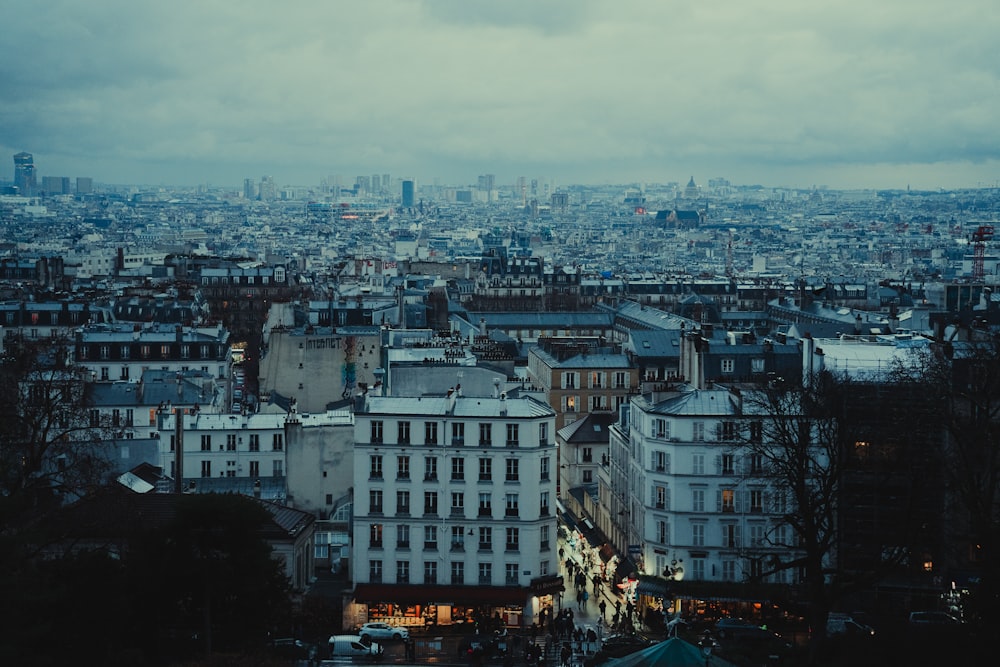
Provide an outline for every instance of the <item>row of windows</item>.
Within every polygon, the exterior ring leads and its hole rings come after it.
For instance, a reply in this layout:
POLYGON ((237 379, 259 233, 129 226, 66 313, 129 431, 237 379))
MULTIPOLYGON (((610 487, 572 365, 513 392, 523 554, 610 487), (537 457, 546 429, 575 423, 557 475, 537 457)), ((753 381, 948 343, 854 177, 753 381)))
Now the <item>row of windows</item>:
MULTIPOLYGON (((439 421, 424 421, 423 425, 424 429, 422 444, 434 445, 441 444, 439 437, 439 421)), ((411 421, 396 421, 395 444, 413 444, 411 421)), ((465 422, 451 422, 450 437, 450 445, 466 445, 465 422)), ((372 420, 370 427, 370 443, 375 444, 385 443, 385 423, 381 420, 372 420)), ((480 422, 478 432, 478 443, 482 445, 491 446, 493 442, 493 423, 480 422)), ((520 423, 507 423, 506 428, 506 445, 511 446, 520 446, 520 423)), ((548 423, 540 423, 539 428, 539 444, 543 446, 548 444, 548 423)))
MULTIPOLYGON (((783 513, 787 511, 787 498, 784 492, 770 491, 761 488, 742 491, 725 487, 716 493, 716 512, 753 513, 783 513)), ((655 510, 671 511, 669 488, 663 485, 652 485, 650 503, 655 510)), ((690 511, 696 513, 704 513, 706 505, 705 501, 706 489, 692 487, 690 511)))
MULTIPOLYGON (((521 464, 519 459, 507 457, 504 461, 504 482, 519 482, 521 477, 521 464)), ((493 482, 494 459, 490 457, 480 457, 478 461, 477 480, 483 482, 493 482)), ((411 480, 411 455, 398 455, 396 459, 396 480, 411 480)), ((438 480, 438 456, 423 456, 423 480, 434 481, 438 480)), ((369 478, 373 480, 384 479, 384 469, 385 455, 370 455, 369 478)), ((466 458, 451 458, 450 481, 466 481, 466 458)), ((550 481, 550 459, 546 457, 539 460, 539 481, 550 481)))
MULTIPOLYGON (((464 585, 468 583, 477 583, 481 585, 493 585, 493 563, 478 563, 478 579, 474 582, 467 582, 465 563, 461 561, 451 561, 450 566, 450 578, 447 583, 455 585, 464 585)), ((442 583, 439 578, 439 561, 424 561, 423 566, 423 580, 419 583, 436 585, 442 583)), ((412 567, 410 561, 395 561, 395 583, 418 583, 413 580, 411 574, 412 567)), ((519 576, 521 568, 521 563, 506 563, 504 567, 504 581, 506 585, 518 585, 520 581, 519 576)), ((370 560, 369 565, 369 583, 382 583, 384 578, 384 565, 382 560, 370 560)), ((549 570, 548 561, 542 561, 540 572, 542 576, 547 575, 549 570)))
MULTIPOLYGON (((608 411, 612 409, 617 410, 622 405, 628 403, 628 396, 620 395, 609 397, 605 395, 591 395, 587 397, 587 410, 591 412, 600 411, 608 411)), ((582 412, 583 401, 579 395, 563 395, 560 400, 561 411, 565 413, 582 412)))
MULTIPOLYGON (((701 547, 714 546, 731 549, 742 548, 764 548, 768 547, 785 548, 791 546, 787 541, 788 530, 785 525, 769 527, 762 523, 748 525, 749 539, 744 545, 741 538, 741 526, 736 523, 725 523, 720 526, 719 539, 715 545, 709 545, 706 541, 706 523, 693 521, 690 526, 691 530, 690 547, 701 547)), ((655 523, 655 533, 656 541, 662 544, 677 544, 671 539, 669 521, 660 520, 655 523)))
MULTIPOLYGON (((138 348, 140 358, 147 359, 152 357, 154 349, 158 349, 159 358, 169 358, 173 357, 172 344, 162 344, 158 346, 154 346, 147 344, 141 344, 138 348)), ((110 345, 98 345, 97 350, 97 358, 101 360, 111 360, 112 349, 110 345)), ((131 358, 133 345, 120 345, 118 349, 118 359, 127 360, 131 358)), ((197 347, 200 358, 209 358, 213 346, 208 344, 202 344, 197 347)), ((192 346, 188 344, 181 344, 179 348, 180 358, 191 358, 192 346)), ((90 345, 81 345, 79 350, 81 360, 91 359, 92 355, 90 345)), ((218 350, 220 346, 215 346, 218 350)), ((219 356, 219 352, 214 356, 219 356)))
MULTIPOLYGON (((243 444, 243 435, 235 433, 225 433, 225 451, 237 451, 239 445, 243 444)), ((247 434, 248 446, 248 452, 260 452, 261 435, 256 433, 247 434)), ((284 451, 284 433, 271 433, 271 451, 284 451)), ((213 451, 213 434, 200 434, 200 451, 207 452, 213 451)), ((176 435, 170 434, 170 451, 175 451, 176 445, 176 435)), ((218 448, 223 451, 223 444, 218 448)))
MULTIPOLYGON (((452 525, 450 529, 450 551, 464 551, 467 537, 471 543, 474 539, 479 551, 492 551, 494 540, 494 527, 482 526, 467 529, 460 525, 452 525)), ((395 536, 396 549, 411 549, 411 532, 422 533, 422 546, 425 551, 438 551, 439 531, 445 529, 439 525, 428 525, 423 527, 422 531, 418 529, 412 530, 409 524, 396 525, 395 536)), ((380 523, 371 523, 369 527, 369 548, 384 548, 385 526, 380 523)), ((516 527, 505 527, 502 533, 505 540, 504 545, 506 551, 518 551, 520 547, 520 529, 516 527)), ((546 550, 551 549, 549 526, 541 526, 539 532, 541 549, 546 550)))
MULTIPOLYGON (((411 514, 411 492, 406 490, 396 490, 395 515, 411 514)), ((477 517, 493 517, 493 493, 478 493, 477 517)), ((385 510, 385 494, 382 490, 373 489, 369 491, 369 513, 382 514, 385 510)), ((504 494, 504 516, 510 518, 519 517, 520 498, 518 493, 504 494)), ((423 514, 438 514, 440 492, 426 491, 423 495, 423 514)), ((466 494, 461 492, 451 492, 450 514, 454 516, 465 516, 466 494)), ((551 510, 550 499, 550 492, 544 491, 539 494, 539 508, 541 516, 548 516, 551 510)))
MULTIPOLYGON (((715 439, 719 441, 736 441, 744 437, 751 442, 757 443, 762 442, 763 434, 763 423, 759 421, 752 421, 741 424, 735 421, 725 421, 715 424, 715 439)), ((671 421, 663 418, 656 418, 651 421, 650 437, 661 439, 679 439, 679 433, 672 434, 671 421)), ((705 423, 701 421, 693 421, 691 425, 690 441, 700 442, 706 439, 705 423)))
MULTIPOLYGON (((224 469, 219 471, 218 477, 242 477, 247 476, 253 478, 261 476, 259 461, 252 460, 248 462, 248 469, 244 472, 235 460, 226 460, 224 469)), ((200 463, 200 477, 205 478, 209 478, 213 476, 213 462, 210 460, 202 460, 200 463)), ((280 460, 272 460, 271 477, 282 477, 284 461, 280 460)), ((171 476, 176 475, 175 462, 171 460, 171 476)))
MULTIPOLYGON (((595 389, 609 388, 614 389, 630 389, 630 375, 628 371, 615 371, 611 373, 603 371, 591 371, 583 375, 588 388, 595 389)), ((560 388, 564 389, 585 388, 581 382, 581 373, 574 371, 562 371, 560 388)))
MULTIPOLYGON (((753 453, 740 458, 730 452, 716 456, 715 475, 735 475, 739 474, 760 475, 765 474, 765 457, 759 453, 753 453)), ((669 452, 654 450, 651 454, 650 466, 652 471, 671 475, 671 457, 669 452)), ((690 458, 691 462, 690 473, 697 475, 706 475, 705 454, 699 453, 693 453, 690 458)))

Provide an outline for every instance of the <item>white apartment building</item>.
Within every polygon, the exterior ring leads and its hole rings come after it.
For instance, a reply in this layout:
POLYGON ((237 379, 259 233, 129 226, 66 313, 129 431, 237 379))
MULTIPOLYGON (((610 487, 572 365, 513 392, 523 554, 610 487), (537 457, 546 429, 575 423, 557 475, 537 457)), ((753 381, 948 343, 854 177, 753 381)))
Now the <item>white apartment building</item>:
POLYGON ((351 559, 354 598, 345 611, 345 624, 373 619, 421 627, 429 621, 443 625, 485 614, 492 620, 498 613, 508 625, 520 626, 537 620, 540 609, 551 602, 551 584, 558 574, 556 507, 557 460, 554 410, 533 398, 465 397, 452 390, 444 397, 358 396, 355 411, 354 498, 351 559))
MULTIPOLYGON (((786 545, 795 538, 782 516, 790 510, 790 494, 767 477, 765 461, 743 444, 747 438, 760 437, 763 431, 760 419, 744 412, 739 396, 724 389, 697 390, 686 387, 670 392, 634 396, 611 431, 609 468, 601 476, 600 498, 608 513, 598 517, 599 524, 622 554, 627 552, 640 573, 662 575, 668 566, 682 566, 684 580, 742 582, 761 576, 774 556, 786 562, 795 554, 786 545)), ((762 578, 765 583, 793 583, 794 573, 786 570, 762 578)))

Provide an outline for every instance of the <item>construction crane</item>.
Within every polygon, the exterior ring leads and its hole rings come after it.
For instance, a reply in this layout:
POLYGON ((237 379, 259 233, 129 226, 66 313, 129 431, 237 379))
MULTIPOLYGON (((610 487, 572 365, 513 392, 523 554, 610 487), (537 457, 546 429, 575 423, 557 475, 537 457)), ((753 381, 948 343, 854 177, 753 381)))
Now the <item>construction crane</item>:
POLYGON ((974 247, 972 276, 972 280, 978 282, 984 280, 985 270, 985 249, 986 241, 992 239, 995 228, 991 225, 980 225, 972 235, 972 240, 974 247))

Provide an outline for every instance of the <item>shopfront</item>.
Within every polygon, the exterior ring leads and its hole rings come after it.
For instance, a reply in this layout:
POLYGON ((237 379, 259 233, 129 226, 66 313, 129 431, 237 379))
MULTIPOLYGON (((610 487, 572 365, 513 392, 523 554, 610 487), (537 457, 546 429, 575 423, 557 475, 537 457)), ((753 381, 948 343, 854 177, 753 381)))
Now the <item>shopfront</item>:
POLYGON ((479 631, 521 626, 526 604, 535 594, 523 587, 483 587, 419 585, 407 586, 380 584, 357 584, 350 601, 345 601, 344 629, 349 630, 366 622, 381 621, 392 625, 419 628, 442 626, 478 625, 479 631))

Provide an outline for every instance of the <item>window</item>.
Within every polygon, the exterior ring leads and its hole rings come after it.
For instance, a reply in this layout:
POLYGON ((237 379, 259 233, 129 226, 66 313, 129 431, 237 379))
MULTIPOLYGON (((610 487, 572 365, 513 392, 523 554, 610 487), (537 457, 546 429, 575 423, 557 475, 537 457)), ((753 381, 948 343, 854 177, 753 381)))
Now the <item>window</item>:
POLYGON ((692 457, 692 473, 696 475, 705 475, 704 464, 704 454, 694 454, 692 457))
POLYGON ((464 493, 458 492, 451 492, 451 515, 456 516, 464 516, 464 500, 465 496, 464 493))
POLYGON ((734 358, 722 358, 721 361, 721 373, 726 374, 732 374, 734 371, 734 358))
POLYGON ((692 579, 695 580, 700 581, 705 579, 705 570, 706 558, 691 558, 691 569, 692 579))
POLYGON ((479 585, 492 585, 492 563, 479 563, 479 585))
POLYGON ((272 477, 283 477, 283 460, 272 460, 272 477))
POLYGON ((410 456, 397 456, 397 480, 410 480, 410 456))
POLYGON ((692 511, 702 513, 705 511, 705 489, 692 489, 692 511))
POLYGON ((722 567, 722 581, 736 581, 736 564, 735 560, 729 559, 727 560, 723 560, 722 567))
POLYGON ((236 434, 226 434, 226 451, 235 451, 237 443, 237 438, 236 434))
POLYGON ((750 512, 759 513, 763 512, 763 491, 759 489, 752 489, 750 492, 750 512))
POLYGON ((438 493, 434 491, 426 491, 424 494, 424 514, 431 515, 436 515, 438 511, 438 493))
POLYGON ((574 389, 578 387, 579 381, 577 372, 564 372, 562 374, 562 381, 561 388, 566 389, 574 389))
POLYGON ((211 461, 207 460, 203 460, 201 463, 201 477, 205 478, 207 477, 211 477, 211 461))
POLYGON ((518 577, 519 567, 519 563, 507 563, 505 566, 505 581, 506 585, 517 585, 519 582, 518 577))
POLYGON ((514 493, 505 494, 505 517, 519 517, 519 511, 518 504, 519 506, 518 494, 514 493))
POLYGON ((701 523, 694 523, 692 526, 692 546, 696 546, 700 547, 705 545, 705 524, 701 523))
POLYGON ((272 451, 283 451, 283 433, 275 433, 272 437, 272 451))
POLYGON ((451 468, 451 481, 464 481, 464 458, 455 457, 451 459, 452 463, 451 468))
POLYGON ((410 528, 409 524, 401 524, 397 526, 397 548, 404 549, 409 549, 410 545, 410 528))
POLYGON ((491 446, 492 442, 492 423, 479 423, 479 446, 491 446))
POLYGON ((660 451, 653 451, 653 460, 652 462, 654 471, 659 472, 669 472, 669 467, 668 462, 669 458, 666 452, 660 451))
POLYGON ((464 562, 460 561, 453 561, 451 564, 451 584, 456 585, 461 585, 465 583, 464 566, 464 562))
POLYGON ((383 528, 382 524, 370 524, 370 548, 383 548, 383 528))
POLYGON ((410 514, 410 491, 397 491, 397 514, 410 514))
POLYGON ((397 425, 397 444, 410 444, 410 421, 400 421, 397 425))
POLYGON ((371 423, 371 444, 379 444, 383 443, 383 433, 384 425, 382 420, 373 420, 371 423))
POLYGON ((380 455, 370 455, 370 479, 383 479, 383 457, 380 455))
POLYGON ((519 460, 510 458, 506 460, 506 472, 505 481, 510 482, 515 482, 519 481, 519 460))
POLYGON ((201 451, 211 451, 211 434, 202 434, 200 438, 201 447, 201 451))
POLYGON ((437 579, 438 573, 436 561, 424 561, 424 584, 436 584, 438 583, 437 579))
POLYGON ((765 526, 760 524, 750 524, 750 547, 761 547, 765 545, 765 526))
POLYGON ((593 451, 592 447, 582 447, 581 451, 582 463, 593 463, 593 451))
POLYGON ((492 481, 492 459, 486 458, 479 458, 479 481, 492 481))
POLYGON ((438 422, 425 422, 425 433, 424 438, 425 444, 438 444, 438 422))
POLYGON ((479 530, 479 538, 478 536, 479 543, 478 547, 480 551, 492 551, 492 527, 480 527, 479 530))
POLYGON ((589 376, 590 388, 607 388, 606 372, 598 371, 590 371, 589 376))
POLYGON ((704 433, 704 422, 697 421, 692 423, 692 440, 698 442, 704 441, 705 438, 704 433))
POLYGON ((548 516, 550 512, 550 494, 547 490, 540 493, 540 516, 548 516))
POLYGON ((409 583, 410 563, 407 561, 397 561, 396 583, 409 583))
POLYGON ((735 491, 732 489, 724 489, 721 491, 720 504, 720 510, 723 512, 735 512, 735 491))
POLYGON ((437 550, 437 526, 424 526, 424 550, 437 550))
POLYGON ((753 443, 761 443, 763 438, 763 423, 759 421, 752 421, 749 425, 749 440, 753 443))
POLYGON ((658 520, 656 523, 656 541, 662 544, 667 544, 669 540, 668 522, 665 520, 658 520))
POLYGON ((763 474, 763 455, 754 453, 750 455, 749 461, 750 469, 751 474, 763 474))
POLYGON ((719 439, 725 441, 735 441, 738 437, 738 433, 737 424, 732 421, 725 421, 720 424, 718 434, 719 439))
POLYGON ((561 400, 562 402, 562 412, 572 413, 573 412, 578 412, 580 403, 579 396, 563 396, 561 400))
POLYGON ((539 426, 539 446, 545 446, 549 443, 547 441, 548 423, 540 423, 539 426))
POLYGON ((492 502, 490 493, 479 493, 478 515, 481 517, 492 517, 492 502))
POLYGON ((652 436, 661 439, 666 439, 670 437, 670 422, 664 419, 658 418, 653 420, 652 436))
POLYGON ((369 581, 372 583, 382 583, 382 560, 373 560, 369 562, 369 581))
POLYGON ((593 483, 593 470, 583 470, 582 472, 583 484, 589 484, 593 483))
POLYGON ((464 444, 464 422, 454 422, 451 424, 452 436, 452 445, 460 446, 464 444))
POLYGON ((540 481, 548 481, 550 478, 550 461, 548 457, 540 459, 540 481))
POLYGON ((661 510, 666 509, 667 503, 667 489, 663 486, 654 486, 653 491, 653 497, 654 507, 661 510))
POLYGON ((754 373, 763 373, 765 370, 765 360, 762 358, 751 358, 751 371, 754 373))
POLYGON ((549 526, 545 525, 541 525, 539 530, 540 546, 541 550, 548 550, 550 547, 550 535, 549 526))
POLYGON ((260 476, 260 469, 259 471, 260 462, 256 460, 249 461, 249 475, 252 479, 260 476))
POLYGON ((511 447, 517 447, 519 444, 519 424, 513 423, 508 423, 506 426, 506 446, 511 447))
POLYGON ((464 550, 464 526, 451 526, 451 551, 460 551, 464 550))
POLYGON ((424 477, 425 481, 435 481, 438 477, 437 462, 437 457, 430 456, 424 458, 425 466, 425 475, 424 477))
POLYGON ((736 524, 730 523, 722 525, 723 535, 723 546, 726 548, 738 548, 738 540, 739 528, 736 524))
POLYGON ((380 490, 369 490, 370 498, 370 504, 369 513, 383 513, 383 492, 380 490))
POLYGON ((619 371, 614 373, 613 380, 613 389, 627 389, 629 386, 629 376, 627 372, 619 371))
POLYGON ((250 434, 249 439, 249 451, 256 452, 260 451, 260 434, 250 434))
POLYGON ((506 551, 519 551, 519 529, 515 527, 509 527, 505 529, 506 535, 506 551))
POLYGON ((723 454, 721 457, 721 474, 726 475, 731 475, 735 474, 735 458, 733 454, 723 454))

